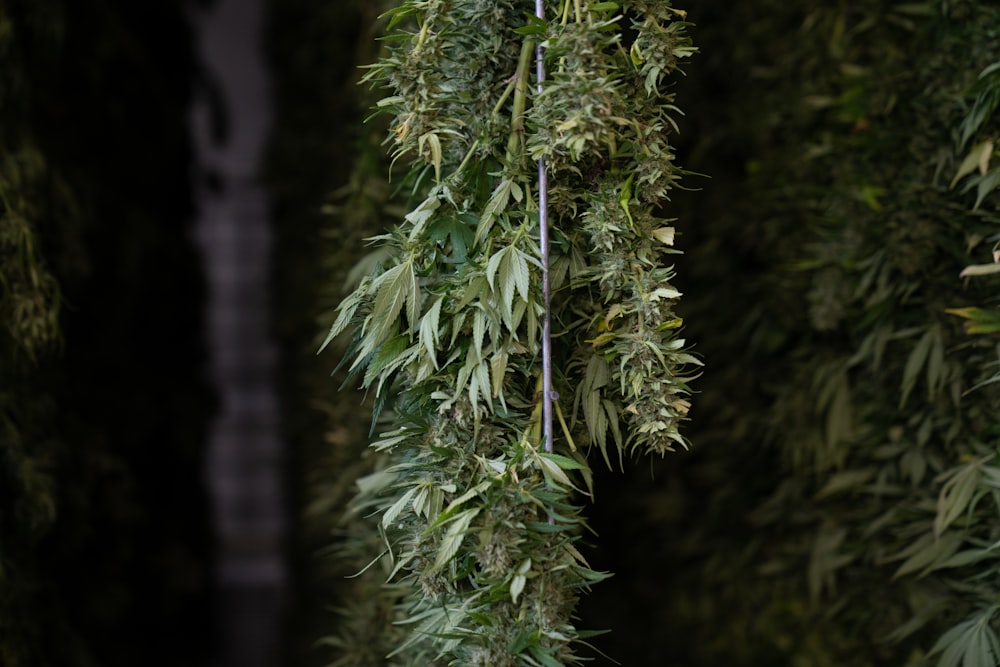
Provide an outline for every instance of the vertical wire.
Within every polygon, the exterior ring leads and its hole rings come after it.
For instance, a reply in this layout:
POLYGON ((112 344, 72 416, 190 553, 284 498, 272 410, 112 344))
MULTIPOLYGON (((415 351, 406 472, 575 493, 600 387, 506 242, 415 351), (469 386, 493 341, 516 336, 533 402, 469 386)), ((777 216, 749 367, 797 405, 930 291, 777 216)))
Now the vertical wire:
MULTIPOLYGON (((538 164, 539 218, 539 237, 542 267, 543 317, 542 362, 543 385, 542 389, 543 431, 545 442, 545 451, 553 452, 553 417, 552 413, 554 394, 552 387, 552 361, 551 338, 548 213, 548 184, 544 158, 540 158, 538 164)), ((546 77, 542 46, 540 42, 536 47, 536 69, 537 91, 542 93, 542 85, 546 77)), ((544 0, 536 0, 536 15, 540 20, 545 20, 544 0)))

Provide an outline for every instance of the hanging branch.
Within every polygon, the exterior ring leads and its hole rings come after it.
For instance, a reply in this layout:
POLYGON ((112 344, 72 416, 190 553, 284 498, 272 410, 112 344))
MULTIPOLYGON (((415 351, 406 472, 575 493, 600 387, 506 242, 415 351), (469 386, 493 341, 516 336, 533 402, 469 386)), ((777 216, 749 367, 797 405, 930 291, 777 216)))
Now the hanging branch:
POLYGON ((412 631, 390 657, 404 664, 575 664, 579 633, 571 617, 580 591, 608 576, 592 570, 576 546, 584 525, 576 499, 589 494, 590 468, 578 443, 596 444, 607 460, 608 433, 620 450, 665 451, 681 440, 676 427, 686 412, 684 367, 693 361, 675 335, 679 322, 670 309, 679 294, 667 282, 671 271, 659 263, 673 239, 654 214, 677 174, 666 138, 672 122, 660 86, 690 48, 663 2, 635 2, 628 9, 637 38, 628 51, 622 44, 624 19, 612 2, 577 8, 576 22, 549 23, 538 0, 534 20, 522 24, 527 1, 408 0, 390 14, 395 31, 386 56, 370 70, 369 79, 389 89, 379 107, 393 115, 390 134, 394 160, 410 160, 411 209, 400 225, 377 238, 379 265, 342 304, 327 341, 350 328, 355 333, 347 361, 353 374, 387 407, 374 448, 390 457, 390 468, 363 481, 359 505, 375 513, 387 545, 392 590, 399 594, 398 621, 412 631), (575 410, 562 411, 555 386, 576 389, 575 410), (537 88, 529 86, 531 55, 536 56, 537 88), (561 339, 558 356, 551 347, 553 329, 561 339), (561 438, 553 433, 554 416, 560 421, 561 438))

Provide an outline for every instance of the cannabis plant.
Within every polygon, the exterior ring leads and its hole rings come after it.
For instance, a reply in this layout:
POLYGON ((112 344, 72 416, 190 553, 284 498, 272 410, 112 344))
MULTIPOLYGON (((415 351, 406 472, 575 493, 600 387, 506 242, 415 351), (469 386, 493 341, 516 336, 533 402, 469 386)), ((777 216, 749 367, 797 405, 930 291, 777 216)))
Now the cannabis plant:
POLYGON ((384 555, 372 554, 389 569, 386 590, 397 601, 391 620, 405 631, 389 657, 394 664, 531 665, 575 664, 586 633, 575 626, 572 613, 580 593, 608 575, 592 570, 579 547, 584 522, 580 501, 593 493, 587 450, 599 451, 606 464, 630 452, 662 454, 686 444, 678 428, 688 412, 688 381, 696 360, 684 350, 670 264, 676 228, 657 214, 679 175, 669 140, 677 109, 670 104, 670 77, 693 50, 685 34, 684 13, 665 2, 560 2, 539 14, 524 0, 408 0, 391 12, 385 56, 368 71, 367 80, 385 92, 377 107, 391 117, 388 141, 394 163, 409 165, 400 183, 412 203, 400 223, 376 238, 375 267, 341 304, 326 342, 348 329, 354 332, 344 365, 374 396, 379 433, 371 445, 386 467, 359 481, 358 512, 371 514, 384 538, 384 555), (551 389, 542 370, 551 358, 551 389))
POLYGON ((997 239, 996 63, 1000 58, 995 2, 906 3, 868 0, 853 3, 761 2, 743 6, 718 1, 698 20, 711 69, 691 74, 703 94, 693 104, 701 169, 716 176, 698 207, 705 238, 693 245, 692 280, 728 287, 684 302, 715 372, 700 385, 699 412, 713 418, 691 424, 701 454, 677 475, 678 499, 705 498, 695 513, 674 502, 678 540, 665 547, 646 541, 645 561, 677 564, 668 610, 653 621, 663 627, 677 627, 689 664, 830 665, 998 665, 997 565, 997 419, 1000 395, 988 381, 996 371, 996 339, 984 333, 997 297, 992 252, 997 239))

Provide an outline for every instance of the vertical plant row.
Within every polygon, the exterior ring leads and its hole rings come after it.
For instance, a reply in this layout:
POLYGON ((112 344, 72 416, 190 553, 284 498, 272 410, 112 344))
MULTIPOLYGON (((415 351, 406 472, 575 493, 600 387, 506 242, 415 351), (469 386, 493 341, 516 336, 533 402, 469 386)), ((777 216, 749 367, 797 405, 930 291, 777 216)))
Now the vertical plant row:
POLYGON ((385 92, 377 107, 390 116, 389 140, 394 162, 406 166, 398 183, 411 202, 402 221, 376 240, 375 267, 342 303, 326 342, 351 329, 353 337, 344 362, 354 379, 374 396, 378 434, 371 446, 386 466, 359 481, 358 513, 371 515, 386 545, 380 559, 389 574, 384 590, 398 601, 390 619, 402 634, 389 659, 392 664, 551 665, 576 663, 586 632, 574 626, 574 607, 581 592, 607 576, 590 568, 580 550, 583 499, 592 493, 586 451, 599 451, 607 464, 629 452, 662 454, 685 444, 677 428, 686 417, 689 374, 697 362, 685 351, 674 306, 680 294, 670 283, 675 227, 656 215, 681 172, 673 161, 670 79, 692 48, 684 32, 684 13, 663 2, 552 2, 544 18, 534 17, 534 3, 410 0, 391 11, 385 56, 369 70, 368 80, 385 92), (543 318, 537 161, 547 164, 552 246, 550 264, 557 431, 553 452, 542 441, 540 350, 543 318), (548 77, 536 93, 534 49, 542 43, 548 77))
POLYGON ((651 554, 686 566, 658 623, 680 626, 687 658, 695 664, 993 665, 999 659, 995 575, 996 556, 998 393, 994 379, 998 352, 990 323, 996 312, 994 248, 998 235, 996 176, 998 13, 992 2, 900 3, 874 1, 857 3, 755 3, 752 9, 713 2, 698 18, 706 54, 702 96, 690 101, 696 144, 689 165, 713 174, 712 188, 727 195, 692 198, 705 233, 687 267, 694 280, 735 286, 708 299, 686 299, 694 331, 714 365, 698 406, 718 419, 691 424, 705 453, 728 443, 729 455, 698 458, 682 469, 675 531, 683 537, 667 549, 648 544, 651 554), (685 513, 692 497, 707 498, 697 515, 685 513))

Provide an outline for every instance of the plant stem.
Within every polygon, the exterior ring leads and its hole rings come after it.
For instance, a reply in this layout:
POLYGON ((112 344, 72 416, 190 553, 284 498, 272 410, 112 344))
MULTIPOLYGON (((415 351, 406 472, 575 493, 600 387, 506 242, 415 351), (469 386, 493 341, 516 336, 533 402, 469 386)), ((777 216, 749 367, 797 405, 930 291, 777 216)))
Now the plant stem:
POLYGON ((511 133, 508 141, 507 152, 508 160, 512 162, 516 159, 519 153, 519 148, 524 132, 524 114, 526 103, 528 73, 533 44, 530 40, 526 40, 522 46, 515 78, 515 89, 511 121, 511 133))

